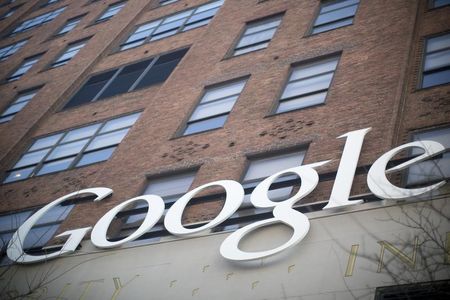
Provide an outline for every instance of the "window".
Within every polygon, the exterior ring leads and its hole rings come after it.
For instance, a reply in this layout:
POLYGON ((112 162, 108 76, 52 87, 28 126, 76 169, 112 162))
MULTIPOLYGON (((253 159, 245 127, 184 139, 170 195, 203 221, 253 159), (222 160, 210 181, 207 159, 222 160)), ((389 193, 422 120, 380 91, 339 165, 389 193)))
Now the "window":
MULTIPOLYGON (((46 213, 36 225, 32 227, 23 244, 24 248, 28 252, 38 249, 41 250, 41 248, 47 245, 47 244, 55 234, 61 224, 67 217, 74 205, 58 205, 46 213)), ((12 263, 6 255, 7 246, 13 235, 17 230, 30 216, 36 212, 36 209, 31 209, 18 212, 0 215, 0 266, 8 265, 12 263)))
POLYGON ((7 82, 11 82, 19 79, 30 69, 31 69, 34 64, 39 61, 40 57, 44 54, 39 54, 25 59, 24 60, 21 66, 12 74, 6 79, 7 82))
MULTIPOLYGON (((168 209, 182 196, 187 193, 193 182, 196 174, 196 172, 188 172, 175 175, 152 179, 150 181, 145 190, 142 194, 150 195, 151 194, 161 196, 165 203, 165 212, 158 222, 143 238, 153 238, 157 240, 164 235, 168 235, 163 224, 164 217, 168 209)), ((138 228, 147 214, 147 203, 142 202, 142 204, 138 203, 133 209, 122 213, 122 225, 119 236, 127 236, 138 228)))
POLYGON ((121 9, 126 5, 126 1, 122 2, 119 2, 109 5, 105 12, 94 22, 96 23, 100 23, 106 21, 110 19, 115 15, 120 12, 121 9))
POLYGON ((250 23, 247 25, 245 30, 239 41, 235 47, 233 55, 235 56, 243 54, 261 49, 267 48, 270 41, 274 35, 281 21, 281 16, 277 16, 266 19, 250 23))
POLYGON ((84 15, 80 15, 80 16, 75 17, 68 20, 65 24, 55 35, 58 36, 63 35, 69 32, 75 28, 81 20, 82 19, 84 15))
POLYGON ((450 0, 429 0, 430 6, 432 8, 437 8, 445 6, 450 5, 450 0))
POLYGON ((159 0, 159 4, 162 6, 177 2, 179 0, 159 0))
POLYGON ((333 57, 305 64, 293 68, 289 77, 288 81, 279 101, 276 113, 284 112, 307 107, 319 104, 324 103, 329 88, 336 68, 338 63, 339 57, 333 57))
POLYGON ((241 80, 223 84, 206 89, 198 105, 192 114, 188 121, 185 129, 183 135, 187 135, 205 131, 222 127, 225 123, 230 112, 244 87, 246 83, 247 79, 241 79, 241 80))
MULTIPOLYGON (((413 140, 416 141, 429 140, 438 142, 445 146, 447 150, 444 154, 438 156, 434 159, 415 164, 410 167, 409 168, 407 180, 407 184, 411 185, 430 182, 443 179, 444 178, 450 178, 450 128, 444 128, 435 130, 417 133, 413 135, 413 140)), ((419 149, 414 149, 410 152, 413 156, 421 154, 424 152, 419 149)))
POLYGON ((427 39, 426 43, 425 52, 424 62, 423 66, 422 87, 423 88, 449 83, 450 81, 450 33, 442 35, 427 39))
POLYGON ((19 5, 11 8, 6 12, 2 15, 0 16, 0 20, 6 19, 7 18, 14 14, 16 10, 17 11, 21 6, 22 5, 19 5))
POLYGON ((140 113, 133 114, 120 117, 104 122, 97 123, 36 139, 30 147, 7 174, 3 181, 5 183, 26 179, 30 177, 47 174, 64 170, 83 166, 103 161, 108 160, 127 133, 131 127, 139 117, 140 113))
POLYGON ((310 33, 315 34, 339 28, 345 26, 353 24, 353 19, 356 13, 359 4, 359 0, 333 0, 331 1, 322 1, 320 7, 319 13, 313 25, 312 32, 310 33))
MULTIPOLYGON (((264 214, 271 213, 273 209, 269 208, 255 208, 250 201, 250 196, 254 188, 262 181, 266 178, 280 171, 302 165, 306 150, 299 150, 299 151, 257 159, 250 159, 247 170, 242 180, 242 184, 245 192, 244 200, 238 211, 220 226, 214 230, 217 231, 230 230, 239 228, 258 217, 265 218, 264 214)), ((272 185, 268 194, 271 201, 282 201, 288 199, 293 193, 294 187, 299 185, 299 180, 297 175, 286 175, 279 178, 272 185)))
POLYGON ((102 73, 92 76, 83 86, 71 99, 64 108, 68 108, 114 96, 120 94, 157 84, 165 81, 173 71, 188 49, 183 49, 168 54, 162 55, 102 73))
POLYGON ((9 121, 20 111, 25 107, 32 98, 36 95, 40 88, 36 88, 34 89, 22 92, 19 93, 16 100, 9 105, 6 109, 0 116, 0 123, 4 123, 9 121))
POLYGON ((5 60, 10 56, 17 52, 18 51, 26 44, 28 40, 22 40, 12 44, 8 45, 4 47, 0 48, 0 61, 4 61, 5 60))
POLYGON ((419 282, 412 284, 408 284, 393 286, 381 287, 377 287, 375 291, 375 295, 374 300, 404 300, 408 299, 415 300, 422 300, 431 299, 440 300, 447 299, 450 292, 450 280, 435 280, 431 282, 419 282))
POLYGON ((12 31, 11 35, 29 30, 36 27, 40 26, 51 21, 55 18, 66 9, 63 7, 49 12, 27 20, 23 22, 19 25, 12 31))
POLYGON ((55 61, 51 64, 52 69, 53 68, 65 65, 66 64, 84 47, 88 40, 89 39, 84 39, 84 40, 76 42, 69 44, 67 48, 61 56, 55 61))
POLYGON ((208 24, 225 0, 219 0, 185 11, 160 19, 144 24, 139 26, 124 43, 120 45, 120 50, 124 50, 141 45, 146 42, 157 40, 182 32, 186 31, 208 24))

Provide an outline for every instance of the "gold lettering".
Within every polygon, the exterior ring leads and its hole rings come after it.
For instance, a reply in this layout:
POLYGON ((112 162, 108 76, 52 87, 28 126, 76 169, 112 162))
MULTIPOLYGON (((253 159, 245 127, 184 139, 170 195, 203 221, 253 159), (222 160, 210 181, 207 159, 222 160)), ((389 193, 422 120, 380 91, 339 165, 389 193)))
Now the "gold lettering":
POLYGON ((61 300, 65 298, 66 297, 63 297, 67 289, 71 284, 72 283, 66 283, 65 285, 58 296, 57 296, 56 300, 61 300))
POLYGON ((415 267, 417 250, 418 246, 418 237, 415 237, 414 246, 413 252, 411 257, 408 256, 400 250, 391 244, 385 241, 381 241, 377 242, 381 245, 380 254, 380 259, 377 272, 380 273, 383 266, 383 262, 385 249, 386 249, 399 259, 410 267, 413 268, 415 267))
POLYGON ((111 298, 111 300, 115 300, 123 288, 127 286, 130 283, 136 278, 140 276, 141 275, 135 275, 133 278, 123 285, 122 285, 121 281, 119 277, 114 277, 113 280, 115 286, 115 290, 111 298))
POLYGON ((347 266, 345 274, 345 277, 351 277, 353 274, 354 269, 358 251, 359 247, 358 243, 354 245, 352 245, 351 248, 347 266))
POLYGON ((102 279, 98 280, 85 281, 81 283, 82 285, 84 284, 86 285, 79 299, 79 300, 83 300, 86 299, 86 296, 93 282, 94 283, 102 283, 105 281, 102 279))
POLYGON ((450 264, 450 232, 447 232, 446 235, 446 240, 445 253, 444 260, 445 264, 450 264))

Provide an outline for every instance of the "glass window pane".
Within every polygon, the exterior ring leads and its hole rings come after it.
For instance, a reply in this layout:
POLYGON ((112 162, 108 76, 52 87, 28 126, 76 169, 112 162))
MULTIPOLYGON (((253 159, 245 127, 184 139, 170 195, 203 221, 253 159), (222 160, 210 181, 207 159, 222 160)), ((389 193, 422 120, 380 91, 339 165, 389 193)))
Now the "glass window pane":
POLYGON ((272 28, 274 29, 271 29, 249 35, 244 36, 240 41, 237 46, 237 48, 238 48, 261 42, 270 40, 273 36, 277 28, 272 28))
POLYGON ((85 153, 77 164, 76 166, 78 167, 102 161, 108 160, 111 156, 116 148, 117 147, 110 147, 112 148, 108 148, 87 153, 85 153))
POLYGON ((322 4, 321 13, 323 13, 338 9, 348 6, 356 4, 360 3, 359 2, 359 0, 336 0, 338 1, 333 1, 325 2, 322 4))
POLYGON ((92 101, 95 97, 100 91, 116 72, 118 70, 114 70, 107 72, 91 77, 83 86, 72 98, 66 105, 65 108, 67 108, 83 104, 92 101))
POLYGON ((198 106, 191 116, 190 121, 193 121, 211 116, 220 114, 228 112, 230 112, 233 107, 236 100, 237 100, 238 96, 232 96, 232 97, 222 100, 210 103, 203 104, 198 106))
POLYGON ((69 131, 62 140, 61 143, 63 143, 88 137, 89 137, 95 134, 95 133, 101 125, 102 124, 92 124, 94 125, 87 126, 69 131))
POLYGON ((220 116, 213 118, 193 123, 187 125, 187 127, 184 133, 184 135, 186 135, 204 131, 213 129, 220 128, 224 125, 228 116, 229 115, 222 115, 224 116, 220 116))
POLYGON ((266 158, 255 160, 251 160, 249 167, 245 175, 244 180, 245 181, 260 179, 270 176, 280 171, 298 166, 302 164, 304 157, 304 151, 297 152, 266 158))
POLYGON ((102 128, 99 133, 103 133, 122 128, 132 126, 139 117, 141 113, 134 113, 136 114, 129 115, 111 120, 107 122, 106 123, 102 128))
POLYGON ((353 5, 355 6, 351 6, 343 8, 338 10, 325 13, 321 13, 318 17, 315 23, 315 26, 319 26, 328 23, 347 18, 352 17, 355 15, 357 9, 357 5, 353 5))
POLYGON ((213 8, 221 6, 224 2, 223 0, 219 0, 221 1, 217 1, 203 5, 198 8, 197 7, 196 13, 197 13, 212 9, 213 8))
POLYGON ((178 29, 185 21, 185 19, 180 19, 182 20, 177 20, 169 23, 165 22, 160 26, 159 25, 158 29, 153 32, 153 35, 156 35, 165 32, 178 29))
POLYGON ((138 89, 157 84, 165 81, 170 75, 177 65, 179 61, 180 60, 174 60, 162 64, 158 64, 153 66, 145 75, 140 81, 134 89, 138 89))
POLYGON ((171 23, 172 22, 177 20, 184 19, 190 15, 191 15, 192 11, 193 10, 189 10, 187 11, 183 11, 185 12, 178 13, 172 16, 165 18, 163 24, 171 23))
POLYGON ((266 43, 261 43, 256 45, 250 46, 240 49, 235 50, 233 55, 235 56, 240 55, 258 50, 263 49, 268 47, 269 42, 264 42, 266 43))
POLYGON ((28 151, 31 151, 48 147, 55 145, 62 136, 64 134, 62 133, 58 134, 57 134, 42 138, 39 139, 35 141, 28 151))
POLYGON ((198 22, 204 20, 208 20, 212 18, 219 9, 220 8, 216 8, 207 11, 201 12, 197 12, 192 16, 189 19, 186 24, 190 24, 198 22))
POLYGON ((74 205, 57 205, 45 213, 42 218, 36 222, 36 225, 40 225, 53 222, 63 221, 67 217, 74 205))
POLYGON ((283 91, 282 99, 288 98, 317 91, 322 90, 327 90, 332 80, 333 74, 329 74, 321 75, 307 79, 290 83, 286 87, 284 93, 283 91))
POLYGON ((318 26, 313 29, 312 33, 315 34, 331 30, 339 28, 345 26, 353 24, 353 19, 346 19, 342 20, 331 23, 318 26))
POLYGON ((5 117, 0 116, 0 123, 8 122, 9 121, 13 119, 14 117, 14 115, 11 115, 7 116, 3 116, 5 117))
POLYGON ((450 69, 446 70, 423 75, 423 85, 422 85, 424 88, 442 84, 449 83, 450 81, 450 69))
POLYGON ((86 139, 78 141, 69 143, 61 145, 56 147, 52 152, 46 159, 46 161, 52 160, 54 159, 78 154, 87 143, 89 139, 86 139))
POLYGON ((279 113, 293 110, 308 107, 319 104, 324 103, 326 98, 327 92, 321 92, 323 93, 319 93, 301 97, 295 98, 285 101, 280 101, 279 105, 275 113, 279 113))
POLYGON ((240 94, 246 83, 246 80, 241 80, 243 81, 234 82, 217 87, 213 88, 208 88, 201 101, 201 103, 204 103, 212 101, 218 99, 227 97, 232 95, 236 95, 240 94))
MULTIPOLYGON (((444 129, 440 129, 418 133, 414 135, 414 141, 422 141, 429 140, 438 142, 442 144, 445 148, 450 149, 450 128, 442 128, 444 129)), ((413 155, 424 153, 418 149, 413 149, 412 154, 415 154, 413 155)))
POLYGON ((7 108, 1 115, 3 116, 11 114, 14 114, 20 111, 28 102, 20 102, 22 103, 14 104, 12 105, 7 108))
POLYGON ((59 171, 67 169, 70 165, 74 159, 74 156, 70 158, 64 159, 52 162, 46 163, 42 166, 42 167, 37 173, 37 175, 42 175, 59 171))
POLYGON ((119 94, 127 92, 150 63, 153 60, 148 60, 133 64, 125 67, 111 83, 102 94, 100 98, 105 98, 113 96, 119 94))
POLYGON ((428 39, 427 42, 427 47, 426 45, 427 53, 432 52, 446 48, 450 47, 450 34, 446 34, 444 35, 443 35, 428 39))
POLYGON ((208 19, 205 20, 193 23, 187 24, 184 26, 182 31, 186 31, 194 29, 208 24, 210 20, 208 19))
POLYGON ((424 70, 426 71, 434 69, 437 69, 446 66, 450 66, 450 49, 442 51, 441 51, 426 55, 425 60, 424 70))
POLYGON ((277 17, 276 19, 271 19, 258 22, 254 24, 249 24, 247 29, 245 31, 244 35, 248 35, 257 32, 270 29, 275 28, 279 25, 281 21, 281 17, 277 17))
POLYGON ((0 232, 3 231, 7 231, 14 230, 21 226, 31 215, 33 211, 24 211, 20 212, 6 215, 0 216, 0 232))
POLYGON ((25 179, 28 178, 34 169, 35 168, 33 165, 33 167, 21 169, 19 170, 15 170, 7 173, 7 175, 4 181, 2 182, 5 183, 12 182, 25 179))
POLYGON ((48 226, 44 226, 40 227, 32 228, 25 239, 24 244, 24 248, 27 249, 45 246, 48 242, 53 236, 56 232, 59 226, 57 225, 52 225, 48 226))
POLYGON ((91 141, 89 145, 86 149, 86 151, 97 149, 105 147, 119 144, 124 137, 127 133, 129 129, 127 128, 121 130, 105 134, 98 136, 91 141))
POLYGON ((195 177, 195 172, 186 173, 162 178, 151 179, 143 194, 149 195, 151 194, 158 195, 164 198, 171 195, 177 195, 186 193, 189 189, 193 182, 195 177))
POLYGON ((49 149, 44 149, 46 150, 42 150, 34 152, 28 153, 22 156, 22 157, 14 166, 14 168, 19 168, 25 166, 37 164, 39 162, 40 162, 49 151, 49 149))
POLYGON ((338 62, 338 57, 333 57, 333 58, 322 60, 297 67, 293 71, 290 77, 289 81, 292 81, 328 72, 333 71, 336 69, 338 62))

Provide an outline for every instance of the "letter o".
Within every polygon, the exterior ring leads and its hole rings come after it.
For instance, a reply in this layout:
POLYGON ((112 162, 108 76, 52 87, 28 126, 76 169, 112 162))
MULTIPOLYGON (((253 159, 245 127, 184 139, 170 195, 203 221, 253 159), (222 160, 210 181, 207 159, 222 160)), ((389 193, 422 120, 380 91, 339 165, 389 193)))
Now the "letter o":
POLYGON ((91 233, 91 240, 94 245, 100 248, 110 248, 117 247, 125 243, 136 239, 143 235, 155 225, 161 217, 165 208, 164 200, 160 197, 155 195, 141 195, 143 196, 136 197, 126 201, 118 205, 106 213, 95 225, 91 233), (127 206, 130 204, 139 200, 143 200, 147 202, 148 206, 148 211, 144 220, 139 228, 129 236, 121 240, 112 242, 107 240, 106 235, 109 227, 115 216, 127 206))
POLYGON ((168 211, 165 217, 164 224, 167 230, 171 233, 178 236, 186 236, 195 234, 214 227, 218 225, 233 215, 242 203, 244 195, 244 190, 240 183, 232 180, 222 180, 209 183, 201 186, 189 192, 176 201, 168 211), (183 226, 181 222, 183 212, 188 202, 199 192, 210 186, 221 186, 225 189, 226 197, 224 206, 219 214, 211 221, 209 223, 197 228, 188 229, 183 226))

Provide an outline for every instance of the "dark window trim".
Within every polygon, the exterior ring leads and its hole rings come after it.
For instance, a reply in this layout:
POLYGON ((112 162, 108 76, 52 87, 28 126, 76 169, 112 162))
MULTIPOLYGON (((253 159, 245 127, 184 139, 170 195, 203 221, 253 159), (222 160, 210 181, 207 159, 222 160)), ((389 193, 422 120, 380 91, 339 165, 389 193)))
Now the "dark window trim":
MULTIPOLYGON (((328 30, 317 33, 313 33, 314 27, 314 25, 317 19, 320 14, 320 11, 323 3, 330 2, 336 0, 319 0, 319 3, 314 12, 314 16, 308 27, 308 28, 303 37, 306 38, 322 34, 330 31, 337 30, 341 28, 343 28, 354 25, 356 22, 356 20, 361 3, 361 0, 359 2, 356 9, 355 13, 352 18, 353 18, 352 23, 347 25, 341 26, 337 28, 333 28, 328 30)), ((349 16, 348 18, 339 19, 339 20, 343 20, 351 18, 349 16)), ((332 23, 334 22, 330 22, 328 23, 332 23)))
MULTIPOLYGON (((272 102, 272 105, 265 117, 269 117, 292 112, 298 111, 315 107, 325 105, 327 102, 329 96, 329 92, 331 89, 335 81, 336 75, 341 64, 343 54, 343 50, 339 50, 321 55, 320 56, 308 58, 300 61, 294 62, 289 65, 288 73, 282 82, 281 88, 279 88, 276 97, 275 101, 272 102), (329 86, 327 89, 327 94, 325 98, 323 103, 295 109, 278 113, 276 111, 279 105, 282 96, 292 74, 294 69, 298 67, 323 60, 329 59, 337 56, 338 60, 337 65, 333 72, 333 76, 329 86)), ((289 99, 283 99, 285 101, 289 99)))
POLYGON ((171 139, 174 139, 191 136, 208 132, 223 128, 223 126, 218 128, 214 128, 203 131, 197 132, 191 134, 183 135, 184 132, 188 126, 190 118, 195 110, 199 105, 203 97, 208 89, 213 89, 230 83, 237 82, 243 80, 247 80, 242 90, 239 94, 238 98, 232 108, 228 113, 223 113, 218 115, 210 116, 199 120, 204 120, 209 119, 220 116, 225 114, 230 115, 232 112, 236 104, 247 85, 248 81, 250 80, 251 74, 247 74, 235 78, 224 80, 226 81, 217 82, 204 86, 200 94, 197 98, 194 104, 190 109, 189 112, 180 125, 171 139))
POLYGON ((186 52, 177 65, 181 63, 190 50, 191 45, 185 46, 164 52, 160 53, 131 62, 89 74, 86 79, 82 81, 72 93, 67 98, 67 100, 62 103, 56 112, 66 111, 71 109, 75 109, 91 103, 111 99, 115 97, 129 93, 136 92, 147 88, 151 88, 152 86, 143 87, 138 89, 133 89, 140 81, 143 77, 142 76, 146 75, 150 69, 157 61, 160 57, 169 54, 183 50, 186 50, 186 52), (98 99, 102 93, 125 67, 142 62, 148 60, 153 60, 149 65, 127 92, 100 99, 98 99), (65 107, 85 84, 93 77, 99 75, 110 72, 115 70, 115 72, 111 78, 107 82, 103 88, 96 94, 92 101, 84 103, 83 104, 66 108, 65 107))
MULTIPOLYGON (((108 161, 109 159, 92 163, 77 167, 75 166, 82 158, 83 154, 103 150, 108 148, 117 147, 122 143, 120 142, 117 144, 105 146, 104 147, 91 150, 85 152, 85 150, 93 139, 103 134, 107 134, 129 128, 130 131, 135 123, 131 126, 113 130, 106 133, 98 134, 103 127, 108 121, 142 112, 144 110, 137 110, 135 111, 129 112, 107 118, 68 128, 32 138, 28 145, 15 160, 10 160, 14 162, 2 175, 0 185, 12 184, 33 178, 49 175, 52 175, 88 166, 94 164, 108 161), (33 151, 29 151, 36 140, 52 136, 58 134, 62 134, 56 142, 51 147, 43 148, 49 150, 45 156, 36 164, 27 165, 14 169, 14 165, 26 154, 41 151, 42 149, 38 149, 33 151), (83 140, 85 139, 90 139, 77 154, 60 157, 47 161, 46 159, 57 146, 83 140), (74 130, 96 124, 103 124, 89 137, 82 138, 59 144, 68 132, 74 130), (45 163, 48 163, 53 161, 62 160, 70 157, 74 157, 74 159, 67 168, 59 171, 39 175, 37 174, 45 163), (28 177, 20 180, 5 183, 3 182, 6 178, 11 170, 19 170, 27 168, 34 165, 35 167, 28 177)), ((129 134, 127 133, 124 138, 129 134)), ((136 122, 140 119, 138 118, 136 122)))
POLYGON ((65 35, 69 33, 77 27, 81 21, 87 14, 88 16, 88 12, 86 12, 70 18, 69 18, 65 21, 63 25, 59 26, 51 35, 48 40, 58 38, 65 35), (59 34, 58 35, 59 30, 60 32, 70 21, 78 19, 80 20, 80 21, 73 29, 67 32, 59 34))
MULTIPOLYGON (((4 107, 2 111, 0 111, 0 115, 10 107, 21 95, 30 93, 31 92, 36 91, 36 96, 45 84, 41 84, 34 87, 24 89, 19 91, 15 93, 15 95, 4 107)), ((13 120, 9 120, 11 121, 8 121, 0 123, 0 127, 1 125, 2 124, 6 124, 13 120)), ((26 108, 22 108, 21 110, 13 114, 14 115, 18 114, 21 111, 26 108)), ((34 96, 33 97, 33 98, 29 100, 28 101, 28 102, 33 100, 34 96)))
MULTIPOLYGON (((157 42, 176 35, 181 34, 188 31, 182 31, 189 17, 193 15, 196 9, 202 6, 218 1, 219 0, 210 0, 205 3, 190 7, 158 18, 154 18, 143 22, 133 26, 131 30, 121 37, 119 44, 112 50, 113 54, 135 49, 146 44, 153 42, 157 42), (140 26, 157 21, 158 20, 163 20, 190 10, 192 11, 191 15, 187 17, 184 23, 177 29, 177 33, 173 34, 173 35, 152 41, 150 42, 151 36, 145 37, 144 41, 141 45, 126 49, 121 50, 121 48, 129 37, 131 37, 140 26)), ((193 29, 193 30, 199 28, 209 25, 210 21, 209 23, 193 29)), ((219 8, 219 11, 222 6, 222 4, 219 8)), ((215 15, 210 20, 214 19, 215 15)), ((156 7, 159 8, 160 6, 156 7)))
POLYGON ((435 7, 434 4, 434 0, 428 0, 426 5, 427 11, 432 11, 436 10, 450 6, 450 2, 449 4, 446 4, 442 6, 435 7))
POLYGON ((7 75, 2 81, 1 83, 5 84, 9 84, 19 80, 31 70, 36 67, 36 64, 38 64, 42 57, 43 56, 45 55, 47 51, 45 51, 28 57, 26 57, 22 60, 20 64, 10 71, 7 75), (24 73, 17 79, 10 81, 9 80, 14 73, 24 64, 26 60, 30 60, 37 57, 39 57, 38 61, 32 65, 33 66, 24 73))
POLYGON ((71 60, 75 58, 75 57, 78 53, 80 51, 86 46, 88 42, 94 35, 92 35, 87 37, 76 40, 72 42, 67 43, 64 49, 60 50, 47 65, 43 68, 41 72, 45 72, 45 71, 62 67, 68 64, 71 60), (63 65, 53 66, 53 64, 73 45, 84 42, 86 42, 85 43, 82 48, 78 50, 78 51, 74 56, 67 60, 64 60, 67 62, 63 65))
POLYGON ((422 87, 423 83, 423 76, 425 72, 424 70, 425 64, 426 53, 427 43, 429 39, 430 39, 449 34, 450 36, 450 30, 447 30, 436 33, 433 33, 422 37, 420 42, 419 43, 419 47, 418 51, 422 50, 420 69, 419 67, 419 73, 417 76, 417 83, 416 83, 414 92, 423 91, 450 84, 450 82, 434 85, 427 87, 422 87))
POLYGON ((85 28, 106 22, 113 18, 116 15, 122 10, 125 6, 120 9, 117 13, 110 17, 103 19, 100 20, 100 18, 109 8, 119 4, 128 2, 128 0, 121 0, 110 4, 104 9, 103 9, 101 13, 97 15, 91 23, 85 27, 85 28))
MULTIPOLYGON (((236 38, 233 40, 232 45, 225 55, 222 60, 230 59, 234 57, 237 57, 266 49, 270 46, 269 45, 265 48, 260 49, 245 53, 234 55, 235 50, 236 52, 236 47, 239 42, 243 36, 248 26, 254 23, 262 22, 269 19, 273 18, 280 17, 280 23, 277 28, 274 34, 270 40, 268 40, 269 42, 276 38, 277 33, 279 32, 279 28, 282 26, 284 17, 287 10, 283 10, 264 16, 254 19, 246 21, 245 22, 236 38)), ((256 45, 264 42, 260 42, 251 45, 256 45)))

